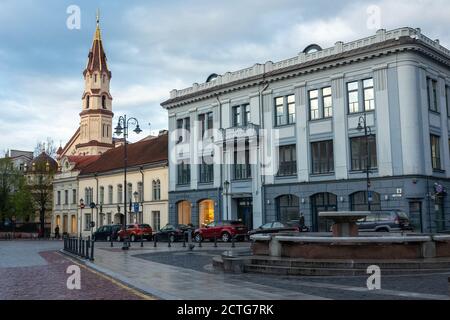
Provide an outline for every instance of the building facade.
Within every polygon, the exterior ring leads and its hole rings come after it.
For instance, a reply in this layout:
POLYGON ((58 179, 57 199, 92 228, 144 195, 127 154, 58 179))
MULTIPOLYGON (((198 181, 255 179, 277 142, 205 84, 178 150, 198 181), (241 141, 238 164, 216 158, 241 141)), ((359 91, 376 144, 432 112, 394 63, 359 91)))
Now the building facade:
POLYGON ((316 45, 309 46, 295 57, 275 63, 256 64, 246 69, 208 77, 207 81, 182 90, 171 91, 169 100, 162 103, 169 115, 169 219, 171 223, 188 222, 199 225, 210 220, 241 219, 251 228, 275 220, 296 220, 302 212, 308 226, 317 231, 327 231, 329 226, 317 216, 319 211, 401 209, 408 213, 417 232, 442 232, 450 227, 450 203, 446 192, 450 181, 449 121, 450 69, 450 51, 422 34, 420 29, 403 28, 389 31, 379 30, 375 35, 348 43, 337 42, 334 47, 323 49, 316 45), (212 165, 204 162, 211 157, 215 159, 212 165))

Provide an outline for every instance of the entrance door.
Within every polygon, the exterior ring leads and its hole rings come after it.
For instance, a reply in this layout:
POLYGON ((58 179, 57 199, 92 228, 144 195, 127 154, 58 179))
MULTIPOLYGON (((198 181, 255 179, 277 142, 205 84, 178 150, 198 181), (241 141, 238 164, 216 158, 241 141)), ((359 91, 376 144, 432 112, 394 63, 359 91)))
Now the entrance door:
POLYGON ((68 231, 68 217, 69 216, 65 215, 63 217, 63 233, 67 233, 68 231))
POLYGON ((422 218, 422 202, 420 201, 413 201, 409 202, 409 216, 410 222, 415 232, 418 232, 423 233, 422 218))
POLYGON ((338 211, 337 204, 337 196, 333 194, 329 193, 319 193, 311 197, 312 208, 313 226, 314 231, 323 232, 330 232, 331 227, 332 225, 332 221, 327 219, 319 218, 319 212, 334 211, 338 211))
POLYGON ((242 221, 247 227, 250 230, 254 229, 253 228, 252 205, 252 198, 239 198, 241 199, 237 199, 237 213, 238 219, 242 221))

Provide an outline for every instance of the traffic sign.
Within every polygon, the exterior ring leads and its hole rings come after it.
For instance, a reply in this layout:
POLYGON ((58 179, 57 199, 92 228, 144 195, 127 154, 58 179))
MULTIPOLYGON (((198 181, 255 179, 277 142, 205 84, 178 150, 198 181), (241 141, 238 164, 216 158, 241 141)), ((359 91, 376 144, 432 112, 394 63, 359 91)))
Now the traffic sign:
POLYGON ((134 203, 134 212, 137 213, 139 212, 139 203, 135 202, 137 203, 134 203))

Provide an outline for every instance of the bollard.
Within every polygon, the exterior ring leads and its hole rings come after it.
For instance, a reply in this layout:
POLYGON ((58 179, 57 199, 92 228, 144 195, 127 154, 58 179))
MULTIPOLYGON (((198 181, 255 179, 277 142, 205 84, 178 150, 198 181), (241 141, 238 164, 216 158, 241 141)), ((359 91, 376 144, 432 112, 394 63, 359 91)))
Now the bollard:
POLYGON ((217 247, 217 236, 214 236, 214 247, 217 247))
POLYGON ((168 237, 168 247, 170 248, 171 247, 171 243, 170 234, 168 237))
POLYGON ((232 248, 235 248, 235 237, 232 237, 231 242, 232 240, 232 248))
POLYGON ((95 244, 94 240, 91 244, 91 252, 90 257, 91 255, 90 260, 93 261, 94 261, 94 242, 95 244))
MULTIPOLYGON (((85 254, 85 258, 89 259, 89 255, 90 249, 91 240, 89 236, 88 239, 86 241, 86 247, 85 254)), ((93 243, 93 240, 92 241, 93 243)))
POLYGON ((113 241, 113 236, 111 233, 110 238, 110 247, 113 247, 114 246, 113 241))
POLYGON ((141 233, 141 242, 140 247, 142 248, 144 246, 143 243, 143 233, 141 233))
POLYGON ((199 243, 199 248, 203 247, 202 246, 202 243, 203 239, 201 236, 199 243))
POLYGON ((186 232, 183 236, 183 248, 186 248, 186 232))
POLYGON ((154 246, 156 249, 157 245, 157 235, 155 235, 154 238, 154 246))

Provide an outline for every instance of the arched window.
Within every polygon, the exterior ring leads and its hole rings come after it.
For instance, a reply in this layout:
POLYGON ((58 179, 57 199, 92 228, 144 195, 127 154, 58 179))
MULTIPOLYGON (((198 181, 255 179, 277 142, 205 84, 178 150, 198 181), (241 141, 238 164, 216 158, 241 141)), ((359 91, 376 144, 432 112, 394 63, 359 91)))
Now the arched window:
POLYGON ((317 193, 311 197, 311 206, 313 223, 313 227, 314 231, 325 232, 329 232, 332 224, 330 220, 318 217, 320 212, 333 211, 338 211, 337 200, 337 195, 330 193, 317 193))
POLYGON ((132 183, 128 183, 127 186, 127 198, 126 200, 127 204, 134 200, 133 197, 133 188, 132 183))
POLYGON ((105 187, 101 186, 99 192, 99 199, 100 197, 99 201, 100 200, 99 202, 102 206, 104 203, 104 188, 105 187))
POLYGON ((199 226, 206 225, 212 222, 214 222, 214 201, 210 199, 208 199, 199 202, 199 226))
POLYGON ((152 185, 153 201, 157 201, 161 200, 161 188, 160 181, 159 179, 157 180, 153 180, 152 185))
POLYGON ((191 203, 188 201, 182 201, 177 204, 178 224, 184 224, 186 225, 191 223, 191 203))
POLYGON ((89 109, 90 107, 90 97, 88 94, 86 97, 86 108, 89 109))
POLYGON ((105 109, 106 109, 106 97, 104 94, 102 97, 102 108, 105 109))
POLYGON ((117 201, 118 203, 122 203, 123 201, 123 189, 122 184, 118 184, 117 189, 117 201))
POLYGON ((143 192, 143 184, 142 182, 138 182, 137 187, 138 196, 138 200, 139 202, 143 202, 144 197, 143 192))
POLYGON ((284 195, 280 196, 276 199, 277 211, 277 220, 283 222, 294 220, 298 220, 300 215, 299 208, 299 199, 297 196, 288 194, 290 195, 284 195))
MULTIPOLYGON (((350 200, 351 210, 354 211, 369 211, 368 201, 369 199, 368 198, 367 191, 360 191, 354 193, 350 195, 350 200)), ((381 205, 380 194, 376 192, 371 191, 370 211, 382 210, 381 209, 381 205)))

